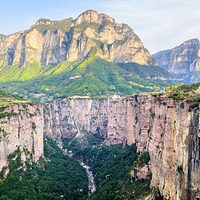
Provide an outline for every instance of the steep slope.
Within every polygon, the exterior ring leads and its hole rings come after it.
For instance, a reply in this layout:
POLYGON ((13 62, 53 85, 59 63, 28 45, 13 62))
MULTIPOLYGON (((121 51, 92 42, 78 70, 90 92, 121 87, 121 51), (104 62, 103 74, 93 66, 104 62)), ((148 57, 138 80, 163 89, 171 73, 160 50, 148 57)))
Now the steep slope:
POLYGON ((22 66, 26 66, 28 62, 33 60, 38 62, 41 66, 55 65, 63 61, 73 61, 85 57, 93 46, 97 48, 97 55, 105 59, 115 62, 135 62, 141 64, 150 64, 155 63, 147 49, 145 49, 140 39, 128 25, 115 23, 115 20, 105 14, 99 14, 95 11, 89 10, 80 15, 75 19, 71 18, 59 21, 52 21, 48 19, 40 19, 28 30, 19 32, 5 37, 1 43, 0 41, 0 66, 17 65, 22 66))
POLYGON ((179 77, 183 78, 189 83, 199 82, 200 80, 199 72, 200 70, 200 43, 198 39, 193 39, 185 42, 179 46, 176 47, 172 49, 159 52, 151 56, 158 62, 158 65, 169 71, 171 73, 176 74, 178 78, 179 77))
POLYGON ((20 98, 15 97, 4 93, 0 93, 0 172, 4 166, 8 164, 8 156, 12 153, 19 148, 22 153, 22 159, 24 160, 26 159, 25 150, 30 152, 32 156, 33 161, 38 161, 39 157, 43 155, 43 128, 44 126, 43 111, 42 107, 38 105, 33 105, 29 102, 25 101, 20 98))
POLYGON ((142 66, 135 63, 125 64, 116 64, 112 62, 109 62, 99 57, 95 56, 95 51, 87 55, 85 59, 80 59, 74 62, 64 61, 56 66, 42 67, 36 62, 30 64, 26 67, 12 66, 4 67, 0 67, 0 81, 2 84, 0 88, 9 91, 9 92, 23 94, 33 99, 49 99, 63 97, 83 96, 94 97, 109 97, 115 94, 118 95, 123 96, 158 90, 163 87, 170 85, 180 84, 182 81, 174 78, 165 70, 156 66, 142 66))
POLYGON ((109 145, 121 143, 128 144, 136 143, 138 152, 148 151, 150 156, 150 165, 140 165, 140 159, 137 166, 133 162, 132 171, 132 175, 135 179, 148 177, 149 171, 149 167, 152 174, 151 186, 166 199, 182 200, 195 199, 199 194, 200 181, 199 172, 199 151, 200 147, 199 136, 199 86, 189 87, 186 95, 185 92, 175 93, 171 96, 166 95, 144 95, 125 98, 115 100, 111 99, 103 100, 79 99, 66 100, 55 102, 51 104, 46 104, 45 109, 45 130, 48 135, 53 138, 75 138, 82 134, 83 136, 86 131, 94 134, 99 134, 105 138, 105 144, 109 145), (195 95, 189 90, 192 88, 196 90, 195 95))

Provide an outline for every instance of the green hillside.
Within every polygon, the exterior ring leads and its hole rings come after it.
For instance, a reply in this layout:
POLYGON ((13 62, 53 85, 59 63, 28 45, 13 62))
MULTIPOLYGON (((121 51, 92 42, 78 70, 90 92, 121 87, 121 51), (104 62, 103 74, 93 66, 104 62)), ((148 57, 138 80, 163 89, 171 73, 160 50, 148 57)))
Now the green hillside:
POLYGON ((8 106, 17 104, 22 103, 28 103, 28 101, 27 101, 22 98, 18 96, 14 96, 6 93, 2 91, 0 91, 0 113, 2 109, 3 111, 3 107, 4 108, 8 106))
POLYGON ((42 67, 37 63, 33 61, 25 66, 21 67, 17 66, 18 65, 4 67, 0 67, 0 88, 15 94, 23 94, 32 99, 41 99, 48 100, 54 98, 79 96, 98 97, 109 97, 115 94, 122 96, 137 94, 144 92, 149 92, 158 90, 169 85, 175 85, 181 83, 169 80, 170 74, 165 70, 155 66, 141 66, 135 63, 121 64, 117 64, 107 61, 95 56, 92 53, 84 59, 82 59, 72 62, 65 61, 55 66, 42 67), (167 78, 165 81, 152 79, 152 77, 156 77, 158 76, 167 78))

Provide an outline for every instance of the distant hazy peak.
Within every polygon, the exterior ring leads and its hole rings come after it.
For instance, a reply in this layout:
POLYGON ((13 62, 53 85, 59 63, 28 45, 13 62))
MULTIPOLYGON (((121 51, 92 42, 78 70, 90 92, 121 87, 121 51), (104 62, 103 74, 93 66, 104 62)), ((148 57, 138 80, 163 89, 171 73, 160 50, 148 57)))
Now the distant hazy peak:
POLYGON ((184 42, 180 45, 168 50, 164 50, 152 55, 154 59, 158 62, 158 65, 166 69, 170 72, 175 74, 188 73, 194 71, 200 71, 200 43, 199 39, 195 38, 191 39, 184 42))
POLYGON ((0 38, 5 37, 7 36, 3 34, 0 34, 0 38))

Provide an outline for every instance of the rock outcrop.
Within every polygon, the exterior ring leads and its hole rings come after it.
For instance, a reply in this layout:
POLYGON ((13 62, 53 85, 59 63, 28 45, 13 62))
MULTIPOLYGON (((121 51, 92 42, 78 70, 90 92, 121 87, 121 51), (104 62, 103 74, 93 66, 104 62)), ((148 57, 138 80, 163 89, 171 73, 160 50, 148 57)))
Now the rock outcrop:
POLYGON ((136 143, 138 152, 149 152, 150 160, 147 166, 143 166, 131 172, 139 178, 147 178, 150 169, 152 176, 151 185, 155 190, 159 190, 165 199, 176 200, 180 200, 196 199, 200 193, 200 130, 199 123, 200 113, 200 108, 198 107, 189 112, 189 104, 184 100, 177 101, 167 97, 167 95, 158 96, 148 95, 137 96, 117 99, 103 99, 99 100, 85 99, 80 99, 62 100, 44 105, 44 114, 41 106, 30 106, 26 107, 18 106, 14 106, 6 108, 5 112, 7 116, 1 116, 0 123, 1 127, 0 152, 0 169, 7 164, 7 156, 19 147, 24 148, 32 153, 35 161, 43 154, 43 127, 45 133, 52 138, 59 140, 62 138, 75 138, 81 131, 83 135, 85 131, 95 134, 100 133, 105 139, 105 144, 109 145, 120 143, 129 144, 136 143))
MULTIPOLYGON (((44 130, 43 109, 41 106, 20 105, 10 106, 4 110, 3 115, 1 112, 0 123, 0 172, 3 167, 7 165, 7 159, 8 155, 12 153, 19 147, 23 153, 26 148, 32 155, 34 161, 38 161, 39 157, 43 155, 43 132, 44 130)), ((25 159, 24 152, 21 157, 25 159)))
POLYGON ((170 72, 175 74, 186 73, 194 71, 200 71, 200 41, 197 39, 193 39, 185 42, 179 46, 176 47, 172 49, 159 52, 153 55, 152 55, 158 63, 158 65, 164 68, 170 72))
POLYGON ((115 23, 115 20, 105 14, 98 14, 96 11, 90 10, 81 14, 74 20, 71 18, 59 21, 52 21, 48 19, 39 19, 34 26, 33 24, 29 30, 19 32, 5 37, 0 43, 0 66, 15 65, 26 66, 27 63, 36 62, 43 66, 50 65, 55 65, 65 60, 72 61, 83 58, 94 48, 97 50, 96 54, 102 58, 115 62, 135 62, 141 64, 153 64, 154 62, 149 53, 144 47, 140 39, 128 25, 115 23))
MULTIPOLYGON (((111 99, 105 100, 75 99, 63 101, 46 105, 44 114, 45 116, 45 132, 51 137, 58 139, 68 137, 73 137, 82 130, 94 133, 98 132, 106 139, 105 143, 109 145, 124 142, 129 144, 136 143, 139 151, 148 151, 150 156, 150 168, 152 175, 152 179, 151 184, 153 188, 158 189, 165 199, 177 200, 180 199, 194 199, 198 193, 200 188, 199 165, 200 140, 199 133, 199 108, 188 113, 189 106, 185 101, 178 102, 165 96, 144 96, 131 97, 115 100, 111 99)), ((145 177, 145 172, 150 171, 146 168, 138 171, 141 177, 145 177)))
POLYGON ((196 78, 194 72, 199 72, 200 70, 200 43, 199 39, 193 39, 185 42, 179 46, 176 47, 172 49, 168 50, 161 51, 151 56, 157 61, 157 62, 159 66, 160 66, 167 70, 171 73, 179 75, 180 74, 182 74, 178 77, 184 78, 187 81, 192 83, 197 82, 199 82, 200 80, 197 76, 196 78), (191 72, 191 78, 189 75, 191 72))

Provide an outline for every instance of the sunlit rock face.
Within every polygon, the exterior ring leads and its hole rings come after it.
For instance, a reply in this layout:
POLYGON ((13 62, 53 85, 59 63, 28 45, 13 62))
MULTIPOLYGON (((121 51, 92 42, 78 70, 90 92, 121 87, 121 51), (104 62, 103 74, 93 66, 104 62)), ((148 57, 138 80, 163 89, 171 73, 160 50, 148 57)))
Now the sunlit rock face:
POLYGON ((11 106, 5 109, 3 113, 11 113, 11 115, 0 118, 0 172, 3 167, 7 165, 7 159, 8 155, 14 152, 18 147, 22 153, 22 159, 26 160, 25 159, 24 150, 28 150, 33 156, 33 160, 36 162, 39 158, 39 157, 43 155, 43 135, 44 129, 43 108, 40 106, 32 106, 28 105, 25 109, 22 105, 14 105, 16 106, 11 106))
POLYGON ((200 71, 200 43, 198 39, 194 39, 186 41, 182 44, 181 45, 169 50, 161 51, 151 56, 157 61, 158 65, 164 68, 170 72, 170 73, 179 74, 187 73, 195 71, 200 71))
POLYGON ((119 99, 98 100, 84 99, 76 99, 60 101, 45 105, 44 113, 45 123, 45 130, 46 134, 53 138, 59 139, 67 137, 73 137, 80 131, 85 130, 95 134, 99 132, 105 139, 105 143, 108 145, 126 142, 129 144, 136 143, 139 151, 148 151, 150 155, 150 165, 138 170, 138 176, 143 177, 147 177, 150 168, 152 175, 151 187, 161 190, 161 194, 167 199, 194 199, 196 193, 200 187, 199 166, 199 113, 198 109, 188 113, 189 105, 185 102, 180 107, 180 102, 167 98, 167 96, 159 96, 155 97, 150 95, 144 96, 130 97, 119 99))
POLYGON ((48 19, 41 19, 36 22, 36 24, 32 25, 29 30, 19 32, 0 39, 0 66, 15 65, 25 66, 31 62, 36 62, 43 66, 51 65, 55 65, 65 60, 72 61, 85 57, 95 47, 97 56, 115 62, 135 62, 141 64, 153 64, 155 63, 150 54, 144 47, 140 39, 128 25, 115 23, 114 19, 105 14, 100 14, 93 10, 89 10, 81 14, 75 19, 70 18, 59 21, 52 21, 48 19))

